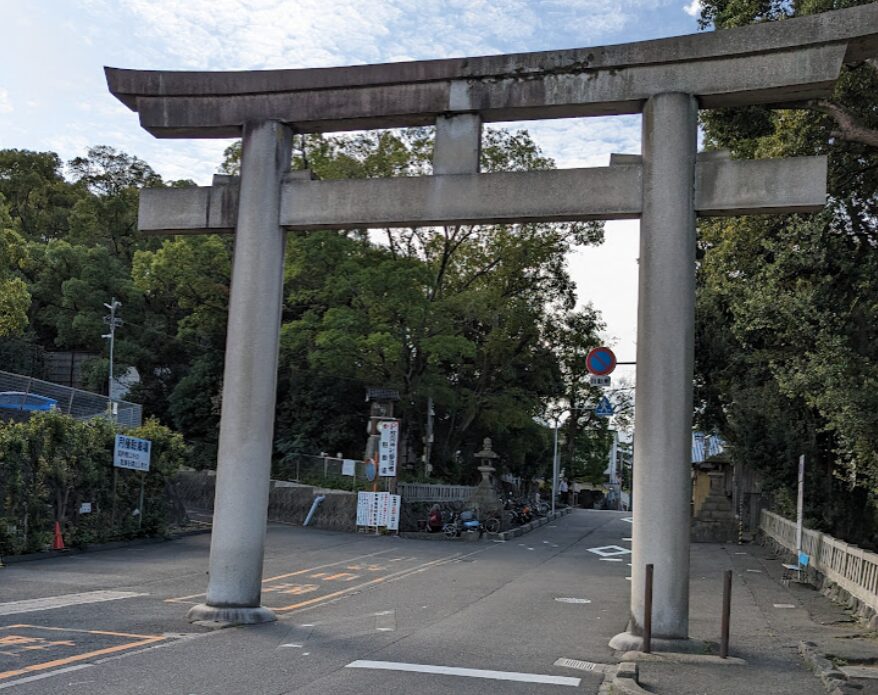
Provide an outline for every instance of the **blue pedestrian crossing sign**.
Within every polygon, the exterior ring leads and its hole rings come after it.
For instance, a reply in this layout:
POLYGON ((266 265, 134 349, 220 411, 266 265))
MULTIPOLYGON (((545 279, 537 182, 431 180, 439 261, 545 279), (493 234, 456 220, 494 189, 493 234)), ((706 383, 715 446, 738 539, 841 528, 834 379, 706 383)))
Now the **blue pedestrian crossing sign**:
POLYGON ((614 409, 612 405, 606 396, 603 396, 595 409, 595 414, 600 417, 611 417, 614 413, 614 409))

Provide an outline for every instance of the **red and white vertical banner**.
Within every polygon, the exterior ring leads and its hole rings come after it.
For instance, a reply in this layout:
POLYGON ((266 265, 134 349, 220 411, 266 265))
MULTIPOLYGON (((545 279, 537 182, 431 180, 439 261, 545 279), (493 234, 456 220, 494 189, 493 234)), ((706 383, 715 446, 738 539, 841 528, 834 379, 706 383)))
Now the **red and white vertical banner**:
POLYGON ((390 494, 387 492, 372 493, 376 496, 376 516, 374 526, 387 526, 387 522, 389 511, 389 500, 390 494))
POLYGON ((399 525, 401 502, 401 496, 399 495, 390 494, 387 519, 387 529, 390 530, 398 531, 399 525))
POLYGON ((380 422, 379 427, 380 440, 379 443, 379 468, 378 475, 382 477, 395 477, 397 474, 398 444, 400 427, 400 420, 389 420, 380 422))

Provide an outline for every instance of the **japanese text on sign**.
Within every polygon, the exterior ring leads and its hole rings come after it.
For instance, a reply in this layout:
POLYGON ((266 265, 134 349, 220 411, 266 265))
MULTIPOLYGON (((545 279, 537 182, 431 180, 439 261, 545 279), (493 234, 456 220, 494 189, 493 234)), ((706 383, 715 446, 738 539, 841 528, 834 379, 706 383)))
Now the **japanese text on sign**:
POLYGON ((397 459, 398 443, 400 424, 398 420, 381 422, 379 426, 380 437, 379 448, 379 476, 386 477, 396 476, 397 472, 397 459))
POLYGON ((380 527, 385 526, 390 530, 398 530, 401 499, 399 495, 393 495, 387 492, 359 492, 357 500, 357 526, 372 527, 380 527))
POLYGON ((113 466, 120 468, 148 472, 150 467, 151 441, 117 434, 115 444, 113 466))

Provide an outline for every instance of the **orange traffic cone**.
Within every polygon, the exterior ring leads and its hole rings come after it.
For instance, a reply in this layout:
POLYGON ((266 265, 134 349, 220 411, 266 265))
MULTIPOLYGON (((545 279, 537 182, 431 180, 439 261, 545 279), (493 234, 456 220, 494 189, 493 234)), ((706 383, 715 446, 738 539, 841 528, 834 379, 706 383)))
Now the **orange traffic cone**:
POLYGON ((62 535, 61 530, 60 522, 56 520, 54 528, 54 539, 52 549, 55 550, 64 550, 65 547, 62 535))

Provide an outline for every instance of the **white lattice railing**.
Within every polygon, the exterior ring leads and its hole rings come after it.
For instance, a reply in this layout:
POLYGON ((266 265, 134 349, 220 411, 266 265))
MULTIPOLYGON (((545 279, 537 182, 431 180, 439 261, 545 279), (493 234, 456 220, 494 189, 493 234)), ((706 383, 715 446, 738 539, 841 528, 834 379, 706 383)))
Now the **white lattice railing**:
POLYGON ((414 483, 399 483, 397 487, 403 501, 408 502, 439 502, 464 501, 470 498, 475 491, 476 487, 448 485, 441 485, 414 483))
MULTIPOLYGON (((803 528, 802 551, 809 555, 811 566, 856 598, 878 611, 878 554, 870 552, 849 544, 817 531, 803 528)), ((764 533, 789 550, 796 553, 796 527, 795 523, 769 511, 762 510, 760 527, 764 533)))

